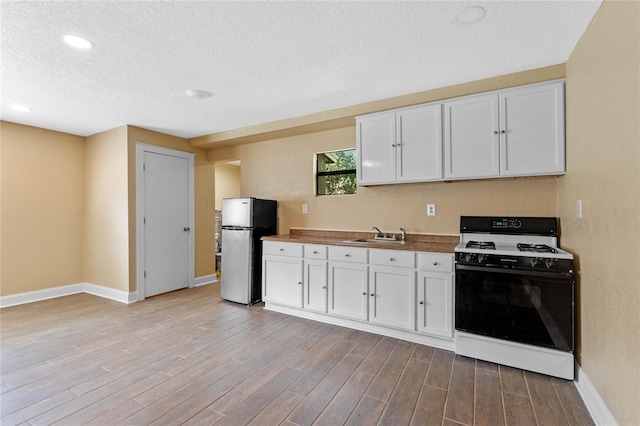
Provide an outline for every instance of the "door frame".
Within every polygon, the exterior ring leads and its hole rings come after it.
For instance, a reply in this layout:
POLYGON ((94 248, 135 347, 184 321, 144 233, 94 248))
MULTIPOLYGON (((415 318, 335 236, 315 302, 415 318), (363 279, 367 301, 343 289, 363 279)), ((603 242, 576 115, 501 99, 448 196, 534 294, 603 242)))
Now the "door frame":
POLYGON ((145 299, 145 279, 144 275, 145 243, 144 227, 145 207, 144 199, 145 194, 144 175, 144 154, 147 152, 151 153, 176 157, 188 160, 189 167, 188 180, 188 203, 189 212, 188 216, 190 232, 189 233, 189 288, 194 287, 195 275, 195 217, 194 174, 194 160, 195 154, 156 146, 138 142, 136 142, 136 250, 136 286, 137 300, 141 301, 145 299))

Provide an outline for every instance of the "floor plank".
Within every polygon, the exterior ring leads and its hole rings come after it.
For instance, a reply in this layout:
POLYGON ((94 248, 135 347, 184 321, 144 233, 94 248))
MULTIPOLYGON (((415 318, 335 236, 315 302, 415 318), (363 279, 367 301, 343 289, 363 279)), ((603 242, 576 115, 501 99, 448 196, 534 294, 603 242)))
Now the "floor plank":
POLYGON ((127 305, 86 294, 80 294, 0 309, 0 422, 3 426, 23 424, 93 425, 114 424, 261 425, 410 425, 563 424, 594 424, 572 382, 458 356, 449 351, 264 310, 261 304, 248 307, 219 299, 219 283, 175 292, 127 305))

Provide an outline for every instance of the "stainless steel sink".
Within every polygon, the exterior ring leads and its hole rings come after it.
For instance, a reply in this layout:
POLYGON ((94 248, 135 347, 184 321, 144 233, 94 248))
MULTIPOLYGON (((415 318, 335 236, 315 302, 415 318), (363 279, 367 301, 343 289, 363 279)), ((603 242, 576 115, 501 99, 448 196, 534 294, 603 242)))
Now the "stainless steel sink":
POLYGON ((344 243, 367 244, 379 244, 400 245, 405 245, 411 243, 407 241, 387 239, 351 239, 349 240, 343 240, 344 243))

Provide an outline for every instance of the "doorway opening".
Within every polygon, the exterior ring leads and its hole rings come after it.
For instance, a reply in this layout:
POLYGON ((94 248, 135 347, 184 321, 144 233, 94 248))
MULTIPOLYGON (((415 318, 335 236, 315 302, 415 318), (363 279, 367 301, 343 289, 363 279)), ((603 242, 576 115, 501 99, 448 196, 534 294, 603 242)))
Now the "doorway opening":
POLYGON ((236 198, 241 197, 241 160, 232 160, 230 161, 223 161, 215 163, 215 230, 215 270, 218 278, 220 275, 222 260, 222 228, 221 230, 223 212, 222 209, 222 200, 225 198, 236 198))

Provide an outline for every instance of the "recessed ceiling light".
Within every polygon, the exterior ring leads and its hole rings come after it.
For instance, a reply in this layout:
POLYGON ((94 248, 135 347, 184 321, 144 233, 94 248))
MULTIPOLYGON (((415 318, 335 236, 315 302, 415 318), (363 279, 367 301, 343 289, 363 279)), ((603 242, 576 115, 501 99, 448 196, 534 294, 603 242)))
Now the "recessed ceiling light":
POLYGON ((93 43, 90 41, 81 37, 73 35, 64 35, 63 40, 69 45, 79 49, 86 50, 93 48, 93 43))
POLYGON ((191 98, 196 99, 202 99, 207 98, 212 96, 212 93, 204 90, 191 89, 186 91, 186 95, 191 98))
POLYGON ((464 25, 472 24, 477 22, 481 20, 485 15, 485 9, 481 7, 477 6, 473 6, 465 9, 458 13, 455 17, 454 23, 464 25))
POLYGON ((10 106, 11 108, 12 109, 19 112, 30 112, 31 110, 31 108, 25 105, 19 104, 14 104, 10 106))

